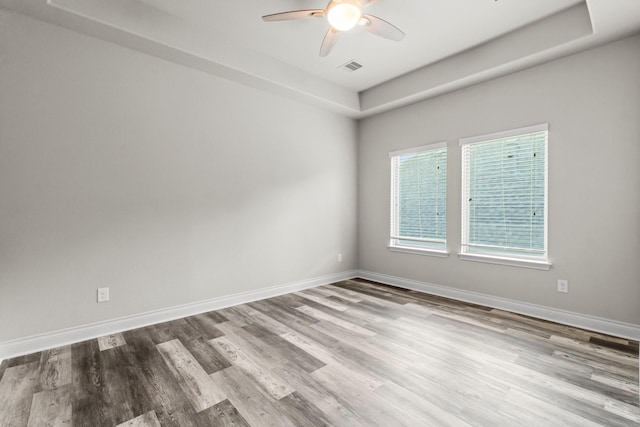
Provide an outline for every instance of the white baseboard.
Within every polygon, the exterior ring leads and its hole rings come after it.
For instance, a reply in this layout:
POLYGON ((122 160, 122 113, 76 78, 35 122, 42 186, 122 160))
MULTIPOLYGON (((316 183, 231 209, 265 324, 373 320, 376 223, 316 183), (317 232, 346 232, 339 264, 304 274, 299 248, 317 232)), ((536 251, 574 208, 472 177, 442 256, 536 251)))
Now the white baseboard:
POLYGON ((358 277, 386 284, 449 298, 513 312, 576 327, 632 340, 640 340, 640 325, 627 323, 558 309, 499 297, 422 282, 358 269, 358 277))
POLYGON ((227 307, 250 302, 353 278, 357 276, 357 272, 353 270, 271 287, 172 307, 90 324, 31 336, 8 341, 0 342, 0 362, 5 359, 87 340, 99 337, 194 315, 227 307))
POLYGON ((217 298, 124 317, 2 342, 0 342, 0 364, 5 359, 87 340, 111 334, 142 327, 249 302, 358 277, 386 284, 513 312, 624 338, 636 340, 640 340, 640 325, 626 323, 498 297, 363 270, 353 270, 344 272, 217 298))

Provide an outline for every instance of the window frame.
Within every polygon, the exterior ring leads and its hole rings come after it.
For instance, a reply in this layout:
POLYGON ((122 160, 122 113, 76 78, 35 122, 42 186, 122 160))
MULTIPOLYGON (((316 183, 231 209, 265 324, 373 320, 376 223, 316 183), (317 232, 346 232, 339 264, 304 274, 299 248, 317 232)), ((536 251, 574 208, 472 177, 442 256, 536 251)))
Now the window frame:
POLYGON ((545 270, 549 270, 552 264, 549 259, 548 238, 549 212, 548 199, 548 163, 549 127, 548 123, 544 123, 525 127, 460 139, 462 175, 461 184, 461 246, 458 255, 461 260, 481 262, 545 270), (518 255, 507 255, 496 252, 474 252, 470 245, 469 198, 470 184, 469 180, 470 174, 467 170, 468 166, 464 147, 473 144, 526 135, 539 132, 546 132, 544 156, 544 243, 543 256, 539 257, 524 254, 518 255))
MULTIPOLYGON (((399 197, 398 184, 396 179, 397 175, 394 164, 394 158, 409 154, 426 152, 427 151, 445 149, 447 156, 447 164, 449 160, 448 145, 446 141, 400 150, 389 152, 391 182, 390 205, 390 229, 388 245, 389 250, 395 252, 407 253, 425 255, 439 257, 449 257, 446 222, 448 222, 447 214, 444 216, 445 224, 445 239, 441 241, 440 239, 425 239, 436 241, 443 244, 444 249, 433 248, 403 245, 399 244, 401 237, 398 232, 400 219, 398 197, 399 197)), ((448 185, 447 172, 445 175, 445 207, 447 202, 447 189, 448 185)))

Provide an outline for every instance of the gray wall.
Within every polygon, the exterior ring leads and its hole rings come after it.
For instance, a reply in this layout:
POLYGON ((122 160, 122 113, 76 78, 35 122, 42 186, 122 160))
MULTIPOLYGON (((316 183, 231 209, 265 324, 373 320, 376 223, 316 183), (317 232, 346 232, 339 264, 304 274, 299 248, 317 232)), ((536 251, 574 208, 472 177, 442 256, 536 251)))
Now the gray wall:
POLYGON ((0 11, 0 341, 325 275, 356 268, 640 324, 640 167, 640 37, 635 37, 360 122, 359 153, 356 126, 352 120, 8 12, 0 11), (460 232, 460 172, 458 138, 540 123, 550 122, 550 253, 554 266, 548 272, 459 261, 456 256, 460 232), (389 252, 386 248, 389 224, 389 151, 449 140, 448 234, 452 255, 447 259, 389 252), (95 289, 110 286, 113 301, 96 305, 95 289), (570 294, 554 292, 557 278, 570 280, 570 294), (344 262, 337 263, 337 253, 344 253, 344 262))
POLYGON ((364 270, 632 323, 640 323, 640 35, 479 85, 364 120, 360 123, 359 150, 359 267, 364 270), (549 147, 549 251, 553 265, 550 272, 458 260, 461 226, 461 165, 458 139, 546 122, 550 124, 549 147), (448 140, 448 233, 450 256, 445 259, 388 251, 389 215, 389 151, 448 140), (568 279, 570 291, 566 294, 556 293, 556 279, 568 279))
POLYGON ((0 341, 287 283, 353 269, 356 265, 356 125, 352 120, 207 75, 203 73, 5 11, 0 11, 0 341), (111 303, 96 304, 96 287, 111 287, 111 303), (344 262, 337 263, 337 253, 344 253, 344 262))

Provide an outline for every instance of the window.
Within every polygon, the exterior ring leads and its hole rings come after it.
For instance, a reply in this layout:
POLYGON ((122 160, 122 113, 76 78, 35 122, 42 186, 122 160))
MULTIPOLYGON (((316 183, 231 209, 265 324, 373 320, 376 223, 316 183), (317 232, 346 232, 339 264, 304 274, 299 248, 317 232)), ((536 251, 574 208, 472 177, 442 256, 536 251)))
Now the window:
POLYGON ((440 143, 407 150, 398 151, 390 153, 392 177, 391 196, 391 231, 389 248, 393 250, 446 256, 446 191, 447 169, 447 152, 446 143, 440 143))
POLYGON ((462 243, 461 258, 477 261, 496 262, 519 266, 548 269, 550 265, 547 260, 547 151, 548 125, 544 124, 505 132, 460 140, 463 161, 462 224, 462 243))

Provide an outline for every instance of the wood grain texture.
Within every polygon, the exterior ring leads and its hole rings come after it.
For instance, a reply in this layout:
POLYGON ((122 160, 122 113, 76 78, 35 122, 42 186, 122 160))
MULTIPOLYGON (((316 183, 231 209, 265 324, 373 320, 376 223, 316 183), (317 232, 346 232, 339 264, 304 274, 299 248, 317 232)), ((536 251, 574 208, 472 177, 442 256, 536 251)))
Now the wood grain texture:
POLYGON ((0 426, 242 426, 516 426, 640 426, 638 343, 512 313, 361 280, 351 280, 267 299, 7 360, 0 367, 0 426))
POLYGON ((207 425, 219 427, 249 427, 250 425, 233 404, 228 400, 224 400, 200 413, 196 415, 207 425))
POLYGON ((38 362, 31 362, 14 366, 7 368, 0 383, 0 426, 6 427, 21 426, 27 425, 34 393, 37 385, 38 375, 38 362))
MULTIPOLYGON (((72 425, 89 425, 97 419, 103 424, 116 425, 116 413, 111 408, 111 397, 107 387, 104 364, 97 340, 92 340, 72 345, 72 425)), ((130 403, 124 400, 120 402, 126 405, 130 403)))
POLYGON ((161 355, 158 351, 148 328, 144 328, 124 333, 127 344, 129 359, 127 363, 127 375, 130 379, 131 393, 136 396, 137 405, 134 409, 135 414, 141 414, 153 409, 162 426, 180 426, 199 425, 193 422, 195 411, 161 355))
POLYGON ((234 405, 251 426, 295 427, 294 422, 288 417, 283 415, 280 410, 277 401, 264 392, 262 388, 255 385, 250 376, 245 375, 238 367, 234 366, 211 375, 212 379, 223 387, 227 395, 230 402, 234 405))
POLYGON ((28 427, 69 427, 71 423, 72 408, 71 403, 71 393, 70 384, 58 388, 45 390, 34 394, 28 421, 28 427))
POLYGON ((178 383, 193 406, 197 413, 212 406, 226 399, 224 392, 216 385, 179 340, 176 339, 156 346, 178 383))
POLYGON ((0 381, 1 381, 4 374, 4 373, 8 367, 8 363, 7 360, 2 360, 4 361, 0 362, 0 381))
POLYGON ((162 427, 156 415, 155 411, 149 411, 139 416, 125 422, 117 425, 117 427, 162 427))
POLYGON ((41 352, 41 356, 39 370, 39 382, 36 391, 49 390, 53 390, 71 383, 71 346, 65 346, 41 352))
POLYGON ((280 399, 294 391, 289 385, 271 373, 267 365, 261 362, 257 359, 252 358, 248 355, 238 346, 232 341, 224 337, 212 340, 212 344, 220 351, 236 366, 256 384, 260 387, 270 396, 276 400, 280 399))
POLYGON ((126 341, 121 333, 117 333, 119 334, 114 334, 98 338, 98 342, 100 351, 104 351, 124 345, 126 345, 126 341))

